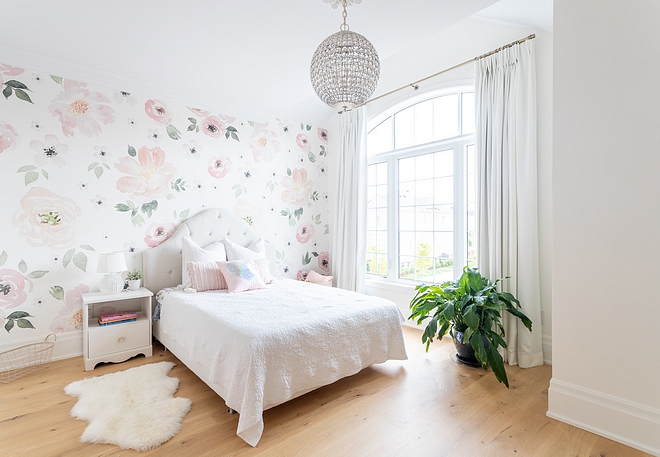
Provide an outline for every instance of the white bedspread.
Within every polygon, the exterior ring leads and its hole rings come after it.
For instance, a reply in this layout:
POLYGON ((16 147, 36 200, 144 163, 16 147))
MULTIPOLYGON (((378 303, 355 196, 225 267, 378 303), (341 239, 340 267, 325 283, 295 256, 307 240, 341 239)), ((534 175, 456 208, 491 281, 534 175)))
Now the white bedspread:
POLYGON ((191 359, 210 368, 212 382, 225 387, 227 393, 226 404, 240 413, 237 434, 253 447, 257 444, 263 432, 263 410, 355 373, 368 366, 392 359, 403 360, 407 359, 401 327, 404 318, 396 305, 390 301, 338 289, 287 279, 278 279, 264 289, 232 294, 222 291, 211 291, 199 293, 171 292, 161 298, 161 330, 181 344, 191 354, 191 359))

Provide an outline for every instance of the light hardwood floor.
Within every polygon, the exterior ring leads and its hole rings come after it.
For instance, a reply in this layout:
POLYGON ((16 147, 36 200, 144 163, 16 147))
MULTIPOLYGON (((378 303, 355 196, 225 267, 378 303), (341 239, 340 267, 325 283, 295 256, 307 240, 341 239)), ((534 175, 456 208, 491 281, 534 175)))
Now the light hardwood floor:
POLYGON ((252 448, 235 435, 238 415, 229 415, 223 401, 170 353, 156 342, 152 358, 137 357, 121 364, 100 364, 91 372, 84 372, 82 357, 55 362, 46 370, 0 386, 0 455, 37 457, 142 456, 305 456, 357 457, 376 456, 452 457, 469 456, 635 457, 649 455, 642 452, 546 417, 548 387, 551 374, 551 366, 523 370, 507 366, 511 390, 498 383, 492 373, 459 365, 450 359, 453 347, 451 341, 434 342, 429 353, 425 353, 418 330, 404 328, 409 360, 389 362, 368 368, 357 374, 266 411, 264 415, 265 430, 258 447, 252 448), (176 395, 192 399, 193 407, 183 421, 181 432, 155 450, 142 453, 104 444, 84 444, 77 441, 88 423, 68 417, 77 399, 64 395, 63 387, 73 381, 164 360, 178 363, 169 375, 180 378, 180 386, 176 395))

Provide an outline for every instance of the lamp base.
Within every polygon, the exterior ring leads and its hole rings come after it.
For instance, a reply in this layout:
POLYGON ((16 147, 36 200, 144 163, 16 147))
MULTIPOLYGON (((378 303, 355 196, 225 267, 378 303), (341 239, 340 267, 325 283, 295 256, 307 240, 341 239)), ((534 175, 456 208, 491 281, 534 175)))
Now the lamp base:
POLYGON ((124 286, 124 281, 118 273, 113 273, 104 276, 99 285, 100 293, 107 294, 115 294, 119 293, 123 290, 124 286))

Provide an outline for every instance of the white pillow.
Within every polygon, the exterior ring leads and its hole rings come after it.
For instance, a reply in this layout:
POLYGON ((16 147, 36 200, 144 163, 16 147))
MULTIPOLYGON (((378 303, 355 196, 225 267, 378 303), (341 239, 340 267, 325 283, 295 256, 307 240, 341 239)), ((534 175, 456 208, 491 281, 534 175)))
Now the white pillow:
MULTIPOLYGON (((266 259, 266 255, 263 238, 260 238, 255 241, 247 248, 239 245, 226 238, 223 241, 227 256, 227 261, 249 260, 266 259)), ((266 261, 259 270, 265 283, 268 284, 272 282, 273 278, 269 268, 267 268, 268 263, 266 261)))
POLYGON ((186 236, 182 240, 182 287, 186 288, 192 286, 192 280, 188 268, 188 262, 201 262, 226 261, 227 257, 224 245, 222 241, 215 242, 204 248, 202 248, 194 242, 191 238, 186 236))

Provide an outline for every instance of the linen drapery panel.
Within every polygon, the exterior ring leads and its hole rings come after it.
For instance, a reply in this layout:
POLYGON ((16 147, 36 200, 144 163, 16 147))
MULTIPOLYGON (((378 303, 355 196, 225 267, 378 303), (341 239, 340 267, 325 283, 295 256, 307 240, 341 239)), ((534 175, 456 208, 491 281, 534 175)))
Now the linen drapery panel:
POLYGON ((537 201, 536 79, 533 41, 525 41, 477 61, 475 71, 476 135, 477 167, 477 209, 478 265, 480 272, 491 280, 507 276, 511 277, 501 283, 502 290, 513 293, 520 301, 523 310, 533 322, 533 332, 529 332, 517 319, 507 313, 503 317, 507 346, 502 356, 510 364, 525 368, 543 364, 540 295, 537 201))
POLYGON ((338 156, 335 162, 336 173, 334 192, 331 269, 337 287, 353 291, 364 292, 365 282, 366 256, 367 156, 366 149, 367 141, 366 106, 342 113, 340 120, 340 135, 338 156))

